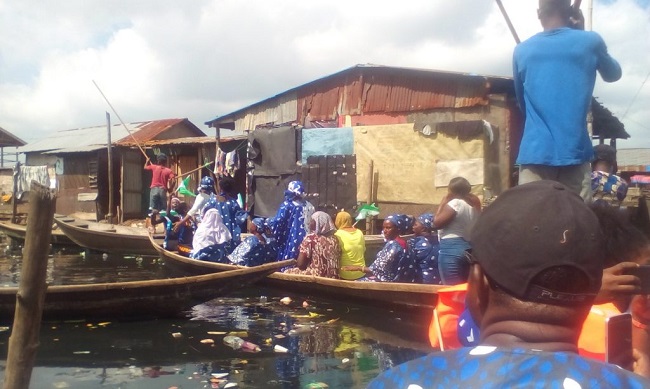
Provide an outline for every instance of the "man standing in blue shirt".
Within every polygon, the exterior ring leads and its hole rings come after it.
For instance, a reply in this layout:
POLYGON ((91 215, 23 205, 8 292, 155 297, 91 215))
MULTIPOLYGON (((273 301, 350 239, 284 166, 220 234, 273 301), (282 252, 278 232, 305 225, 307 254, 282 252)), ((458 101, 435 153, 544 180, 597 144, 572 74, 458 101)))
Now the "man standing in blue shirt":
POLYGON ((570 5, 570 0, 540 0, 538 14, 543 30, 517 46, 514 51, 513 62, 513 71, 515 90, 520 107, 525 117, 525 124, 517 162, 520 166, 519 184, 545 179, 559 181, 578 193, 586 201, 591 201, 590 163, 593 158, 593 148, 587 129, 586 119, 591 102, 597 70, 605 82, 616 82, 621 76, 621 66, 608 53, 603 39, 596 33, 575 28, 574 10, 570 5))

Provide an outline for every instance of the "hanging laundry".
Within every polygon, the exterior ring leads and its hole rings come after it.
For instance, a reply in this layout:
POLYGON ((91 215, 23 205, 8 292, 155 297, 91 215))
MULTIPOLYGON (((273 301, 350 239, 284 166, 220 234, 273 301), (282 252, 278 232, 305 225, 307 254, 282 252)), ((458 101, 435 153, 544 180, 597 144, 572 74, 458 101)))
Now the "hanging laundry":
POLYGON ((14 179, 16 183, 16 198, 21 199, 24 192, 28 191, 30 187, 31 181, 35 181, 44 186, 50 188, 50 180, 46 164, 45 166, 19 166, 18 171, 14 171, 14 179))
POLYGON ((239 168, 239 158, 238 153, 236 150, 226 154, 225 163, 225 174, 229 176, 234 178, 236 172, 239 168))
POLYGON ((214 174, 218 176, 218 177, 222 177, 226 171, 226 153, 225 153, 219 148, 217 148, 216 156, 215 161, 214 174))

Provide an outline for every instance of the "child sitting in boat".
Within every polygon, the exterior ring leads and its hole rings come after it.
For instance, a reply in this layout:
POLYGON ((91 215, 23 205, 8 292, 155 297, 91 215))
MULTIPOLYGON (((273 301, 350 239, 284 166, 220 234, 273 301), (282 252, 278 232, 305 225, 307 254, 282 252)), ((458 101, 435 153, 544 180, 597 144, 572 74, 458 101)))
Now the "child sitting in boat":
POLYGON ((248 230, 252 235, 243 240, 228 257, 233 264, 247 266, 255 266, 274 261, 277 255, 277 251, 274 242, 268 242, 264 234, 267 227, 265 219, 261 218, 255 218, 249 222, 248 230))
POLYGON ((167 250, 173 251, 177 250, 179 245, 191 245, 193 237, 194 227, 191 221, 181 222, 187 213, 188 209, 187 204, 176 197, 171 197, 168 202, 166 211, 152 213, 151 218, 151 225, 154 231, 157 224, 164 224, 165 232, 165 237, 163 247, 167 250))

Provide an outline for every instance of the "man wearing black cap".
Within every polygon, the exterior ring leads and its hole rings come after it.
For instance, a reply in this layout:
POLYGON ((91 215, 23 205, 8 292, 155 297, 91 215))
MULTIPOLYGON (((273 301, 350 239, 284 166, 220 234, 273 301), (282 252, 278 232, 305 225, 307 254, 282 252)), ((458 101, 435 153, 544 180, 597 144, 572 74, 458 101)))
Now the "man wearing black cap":
MULTIPOLYGON (((650 387, 650 381, 616 366, 578 356, 577 340, 583 323, 601 286, 603 264, 604 242, 597 218, 577 194, 557 182, 544 180, 518 186, 505 192, 492 203, 479 218, 472 233, 473 253, 469 279, 467 303, 481 330, 480 346, 433 354, 404 364, 383 373, 370 384, 369 388, 411 388, 456 387, 476 388, 539 387, 583 388, 591 387, 636 388, 650 387)), ((646 368, 647 359, 640 359, 635 366, 638 372, 646 368)))
MULTIPOLYGON (((539 0, 538 16, 544 30, 518 45, 513 53, 513 73, 515 90, 519 104, 525 118, 524 128, 517 161, 520 166, 519 184, 545 179, 559 181, 578 193, 587 201, 591 200, 590 165, 593 155, 592 145, 586 123, 597 73, 608 83, 620 79, 622 73, 620 65, 608 54, 606 45, 600 35, 592 31, 582 31, 573 24, 576 13, 570 4, 570 0, 539 0)), ((577 19, 583 21, 579 13, 577 19)))
POLYGON ((167 157, 164 153, 157 154, 157 164, 153 164, 149 158, 146 159, 144 169, 152 171, 152 178, 150 188, 150 204, 149 206, 151 214, 156 213, 161 210, 165 209, 167 202, 167 192, 171 190, 171 186, 173 186, 174 173, 167 166, 167 157))

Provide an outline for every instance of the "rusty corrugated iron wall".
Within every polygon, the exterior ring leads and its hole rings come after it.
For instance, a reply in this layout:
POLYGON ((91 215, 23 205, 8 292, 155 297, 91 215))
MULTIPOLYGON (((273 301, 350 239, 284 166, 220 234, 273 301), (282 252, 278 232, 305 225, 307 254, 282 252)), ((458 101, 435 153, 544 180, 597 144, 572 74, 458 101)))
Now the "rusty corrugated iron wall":
POLYGON ((463 108, 488 104, 489 85, 485 77, 443 73, 403 71, 399 69, 373 68, 358 68, 353 71, 337 75, 303 87, 298 92, 297 121, 302 124, 308 113, 312 120, 333 120, 342 115, 361 115, 375 113, 408 113, 417 111, 448 108, 463 108))

